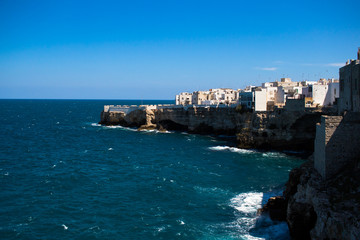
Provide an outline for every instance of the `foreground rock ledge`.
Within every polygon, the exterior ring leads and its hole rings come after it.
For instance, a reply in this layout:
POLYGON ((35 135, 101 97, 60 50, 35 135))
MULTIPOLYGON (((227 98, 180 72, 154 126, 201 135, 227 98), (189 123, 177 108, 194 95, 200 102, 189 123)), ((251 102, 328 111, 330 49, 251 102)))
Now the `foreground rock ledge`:
POLYGON ((360 167, 359 160, 357 166, 349 166, 346 168, 334 178, 329 180, 323 180, 313 167, 313 161, 310 160, 301 166, 292 170, 289 177, 283 197, 279 197, 271 198, 267 204, 258 212, 262 214, 268 214, 274 220, 286 220, 282 218, 286 215, 286 219, 292 239, 324 239, 344 239, 355 240, 360 239, 360 167))

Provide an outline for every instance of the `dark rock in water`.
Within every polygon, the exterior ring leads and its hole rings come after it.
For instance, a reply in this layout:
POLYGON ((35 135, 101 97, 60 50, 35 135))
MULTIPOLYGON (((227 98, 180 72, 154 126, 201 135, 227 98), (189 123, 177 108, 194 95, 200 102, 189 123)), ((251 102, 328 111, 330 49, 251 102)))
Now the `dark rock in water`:
POLYGON ((275 197, 271 197, 266 204, 262 208, 258 210, 258 214, 269 214, 269 216, 272 220, 277 221, 284 221, 286 220, 286 216, 287 204, 285 198, 281 196, 277 196, 275 197))

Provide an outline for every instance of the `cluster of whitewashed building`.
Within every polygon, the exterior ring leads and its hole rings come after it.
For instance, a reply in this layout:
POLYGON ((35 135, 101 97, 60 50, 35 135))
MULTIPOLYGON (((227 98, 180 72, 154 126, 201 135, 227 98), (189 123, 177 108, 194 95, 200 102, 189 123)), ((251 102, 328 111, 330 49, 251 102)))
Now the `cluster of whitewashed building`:
POLYGON ((228 104, 232 104, 237 102, 239 98, 238 93, 239 95, 239 91, 233 89, 225 88, 220 88, 218 89, 211 89, 208 91, 196 91, 192 93, 183 92, 178 95, 176 95, 176 105, 207 105, 228 104))
POLYGON ((236 105, 242 104, 241 105, 249 109, 256 111, 268 111, 277 107, 281 108, 289 105, 297 106, 310 107, 329 106, 333 105, 337 98, 339 98, 339 80, 333 79, 321 79, 318 81, 308 81, 294 82, 289 78, 281 78, 280 81, 262 83, 262 86, 248 86, 244 89, 240 89, 236 90, 227 88, 210 89, 209 91, 196 91, 192 93, 183 92, 176 96, 176 105, 217 105, 221 104, 236 105))

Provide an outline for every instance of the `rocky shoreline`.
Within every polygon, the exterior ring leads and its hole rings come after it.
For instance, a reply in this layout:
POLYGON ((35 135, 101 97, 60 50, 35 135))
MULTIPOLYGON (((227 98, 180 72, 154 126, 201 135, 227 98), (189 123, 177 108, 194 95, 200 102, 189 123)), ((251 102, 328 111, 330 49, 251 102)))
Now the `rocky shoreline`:
POLYGON ((288 181, 283 196, 273 197, 268 202, 263 208, 258 211, 259 214, 267 214, 274 220, 287 222, 292 239, 300 240, 313 239, 349 239, 353 240, 360 239, 360 161, 358 161, 357 166, 348 166, 344 169, 334 178, 327 180, 323 179, 315 169, 313 160, 309 159, 308 161, 299 167, 294 169, 290 172, 288 181))
POLYGON ((101 112, 101 120, 99 123, 105 125, 119 125, 127 127, 135 127, 139 129, 157 129, 161 131, 167 130, 172 131, 185 131, 190 133, 218 135, 227 135, 236 137, 236 144, 238 148, 251 149, 276 150, 283 151, 285 150, 312 153, 314 149, 314 144, 316 123, 318 123, 323 112, 319 110, 299 111, 288 111, 285 109, 280 109, 270 112, 243 112, 231 107, 223 108, 189 107, 187 108, 143 109, 135 110, 129 113, 105 111, 101 112))
MULTIPOLYGON (((236 145, 240 148, 248 148, 268 150, 275 150, 304 151, 310 155, 314 150, 314 143, 316 131, 316 124, 319 123, 322 115, 331 113, 331 111, 312 110, 304 111, 289 111, 281 108, 271 112, 249 112, 239 111, 235 108, 221 108, 190 107, 186 108, 138 109, 129 113, 102 111, 100 124, 109 125, 121 125, 127 127, 135 127, 140 130, 147 129, 186 131, 190 133, 218 135, 228 135, 236 137, 236 145)), ((293 169, 290 173, 283 196, 270 198, 267 204, 257 212, 261 214, 268 214, 273 220, 287 222, 292 239, 360 239, 360 156, 356 166, 351 165, 340 171, 337 176, 329 180, 324 179, 314 168, 314 162, 311 155, 308 161, 298 168, 293 169)))

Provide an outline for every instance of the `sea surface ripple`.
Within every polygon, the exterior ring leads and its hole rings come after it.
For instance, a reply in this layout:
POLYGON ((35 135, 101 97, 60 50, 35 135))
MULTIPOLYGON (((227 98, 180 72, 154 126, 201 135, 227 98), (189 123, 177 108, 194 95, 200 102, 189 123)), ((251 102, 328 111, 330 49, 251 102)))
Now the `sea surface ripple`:
MULTIPOLYGON (((226 142, 213 137, 178 133, 167 133, 143 131, 120 127, 104 127, 97 124, 104 104, 140 104, 140 101, 78 100, 0 100, 1 127, 0 132, 0 233, 1 239, 202 239, 290 239, 286 224, 256 217, 256 210, 272 195, 280 193, 291 169, 301 164, 302 160, 279 153, 239 149, 232 147, 226 142)), ((167 103, 163 101, 146 101, 143 103, 167 103)))

